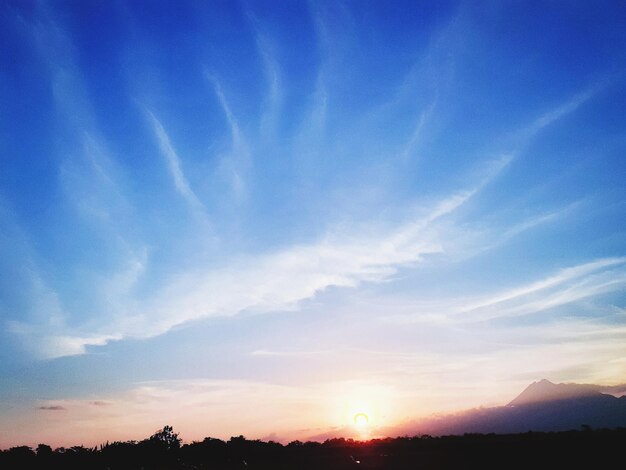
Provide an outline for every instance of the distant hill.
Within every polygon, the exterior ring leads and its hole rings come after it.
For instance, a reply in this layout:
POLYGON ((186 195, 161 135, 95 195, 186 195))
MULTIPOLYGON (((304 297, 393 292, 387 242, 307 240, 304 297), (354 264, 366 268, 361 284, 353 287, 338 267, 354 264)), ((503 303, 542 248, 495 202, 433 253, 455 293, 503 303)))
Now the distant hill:
POLYGON ((555 401, 587 397, 596 397, 602 394, 599 390, 598 385, 567 383, 555 384, 545 379, 530 384, 523 392, 510 402, 508 406, 520 406, 535 403, 545 403, 555 401))
POLYGON ((579 429, 586 426, 594 429, 626 427, 626 396, 618 397, 611 394, 623 392, 626 387, 622 386, 608 387, 586 384, 556 384, 544 379, 529 386, 506 406, 474 409, 454 414, 426 419, 406 427, 403 432, 410 434, 449 435, 471 433, 517 433, 531 431, 562 431, 579 429))

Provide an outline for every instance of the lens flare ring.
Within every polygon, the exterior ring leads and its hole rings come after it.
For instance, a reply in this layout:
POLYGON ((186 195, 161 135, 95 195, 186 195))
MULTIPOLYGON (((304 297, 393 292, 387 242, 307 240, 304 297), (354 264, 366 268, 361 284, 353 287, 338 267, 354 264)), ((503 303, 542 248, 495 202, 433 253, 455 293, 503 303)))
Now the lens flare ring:
POLYGON ((359 427, 363 427, 367 425, 369 422, 369 418, 367 414, 362 412, 361 412, 354 414, 353 420, 355 425, 359 427))

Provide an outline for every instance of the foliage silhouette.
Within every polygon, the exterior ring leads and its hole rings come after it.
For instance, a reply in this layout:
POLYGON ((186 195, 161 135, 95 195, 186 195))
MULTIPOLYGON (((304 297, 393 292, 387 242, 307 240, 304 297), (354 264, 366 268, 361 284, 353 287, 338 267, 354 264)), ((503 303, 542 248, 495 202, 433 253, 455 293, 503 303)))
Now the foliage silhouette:
POLYGON ((18 446, 0 452, 0 469, 74 469, 113 470, 211 469, 216 470, 255 469, 304 469, 325 469, 332 470, 355 469, 450 469, 475 468, 488 469, 601 468, 621 460, 626 439, 626 429, 568 431, 555 433, 530 432, 522 434, 496 435, 471 434, 441 437, 423 436, 376 439, 366 441, 338 438, 327 440, 323 443, 294 441, 286 445, 270 441, 249 440, 242 436, 233 437, 227 441, 208 437, 202 441, 181 445, 181 440, 169 425, 145 440, 107 443, 96 448, 77 446, 52 450, 48 445, 40 444, 35 451, 28 446, 18 446))
POLYGON ((181 440, 178 436, 178 433, 174 433, 172 426, 165 425, 162 430, 158 431, 149 438, 148 441, 153 444, 160 447, 166 451, 171 451, 179 449, 181 444, 181 440))

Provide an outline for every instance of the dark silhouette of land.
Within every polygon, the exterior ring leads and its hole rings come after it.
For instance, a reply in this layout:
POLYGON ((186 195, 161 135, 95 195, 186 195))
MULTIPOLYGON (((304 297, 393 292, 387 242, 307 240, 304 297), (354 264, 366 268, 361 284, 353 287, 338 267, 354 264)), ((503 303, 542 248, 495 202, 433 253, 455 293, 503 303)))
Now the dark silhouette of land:
POLYGON ((611 393, 620 394, 626 390, 625 386, 603 387, 596 385, 556 384, 543 380, 532 384, 506 406, 473 410, 423 421, 418 429, 409 425, 406 436, 363 441, 341 438, 331 438, 321 442, 292 442, 286 445, 271 441, 249 440, 241 436, 226 441, 210 438, 184 445, 171 426, 166 426, 145 440, 107 443, 94 448, 79 446, 54 449, 42 443, 34 449, 23 445, 0 452, 0 469, 92 469, 97 470, 230 469, 322 469, 337 470, 357 468, 366 469, 536 469, 620 468, 624 466, 624 450, 626 446, 626 397, 615 398, 611 393))
POLYGON ((150 438, 139 442, 114 442, 95 448, 75 447, 52 450, 49 446, 40 445, 34 450, 28 447, 15 447, 0 453, 0 469, 87 469, 100 470, 225 469, 285 469, 327 469, 331 470, 362 469, 567 469, 619 468, 623 465, 626 442, 626 428, 614 430, 585 430, 554 433, 530 433, 507 435, 491 435, 468 434, 461 436, 434 437, 428 436, 390 438, 359 441, 348 439, 330 439, 323 443, 294 441, 287 445, 235 437, 227 441, 210 438, 181 446, 177 436, 167 427, 150 438))
POLYGON ((556 384, 544 379, 529 386, 518 396, 505 406, 474 409, 452 414, 422 420, 403 426, 401 433, 410 434, 451 435, 469 433, 496 433, 500 434, 521 433, 529 431, 566 431, 586 426, 596 429, 626 427, 626 396, 616 397, 610 393, 624 393, 626 389, 624 385, 609 387, 587 384, 556 384))

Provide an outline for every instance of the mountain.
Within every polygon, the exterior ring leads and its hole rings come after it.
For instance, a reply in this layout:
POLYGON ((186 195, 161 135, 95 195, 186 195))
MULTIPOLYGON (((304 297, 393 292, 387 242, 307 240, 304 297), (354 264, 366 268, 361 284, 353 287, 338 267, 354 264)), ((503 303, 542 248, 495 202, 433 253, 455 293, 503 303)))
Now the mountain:
POLYGON ((506 406, 474 409, 454 414, 439 416, 422 420, 403 429, 405 434, 449 435, 471 433, 520 433, 530 431, 561 431, 579 429, 587 426, 596 429, 626 427, 626 396, 618 397, 602 392, 623 393, 625 386, 605 387, 599 385, 581 384, 556 384, 544 379, 529 386, 506 406))
POLYGON ((598 396, 602 394, 600 390, 603 388, 597 385, 568 383, 555 384, 545 379, 535 382, 533 382, 519 395, 509 403, 509 406, 517 406, 538 403, 578 398, 598 396))

